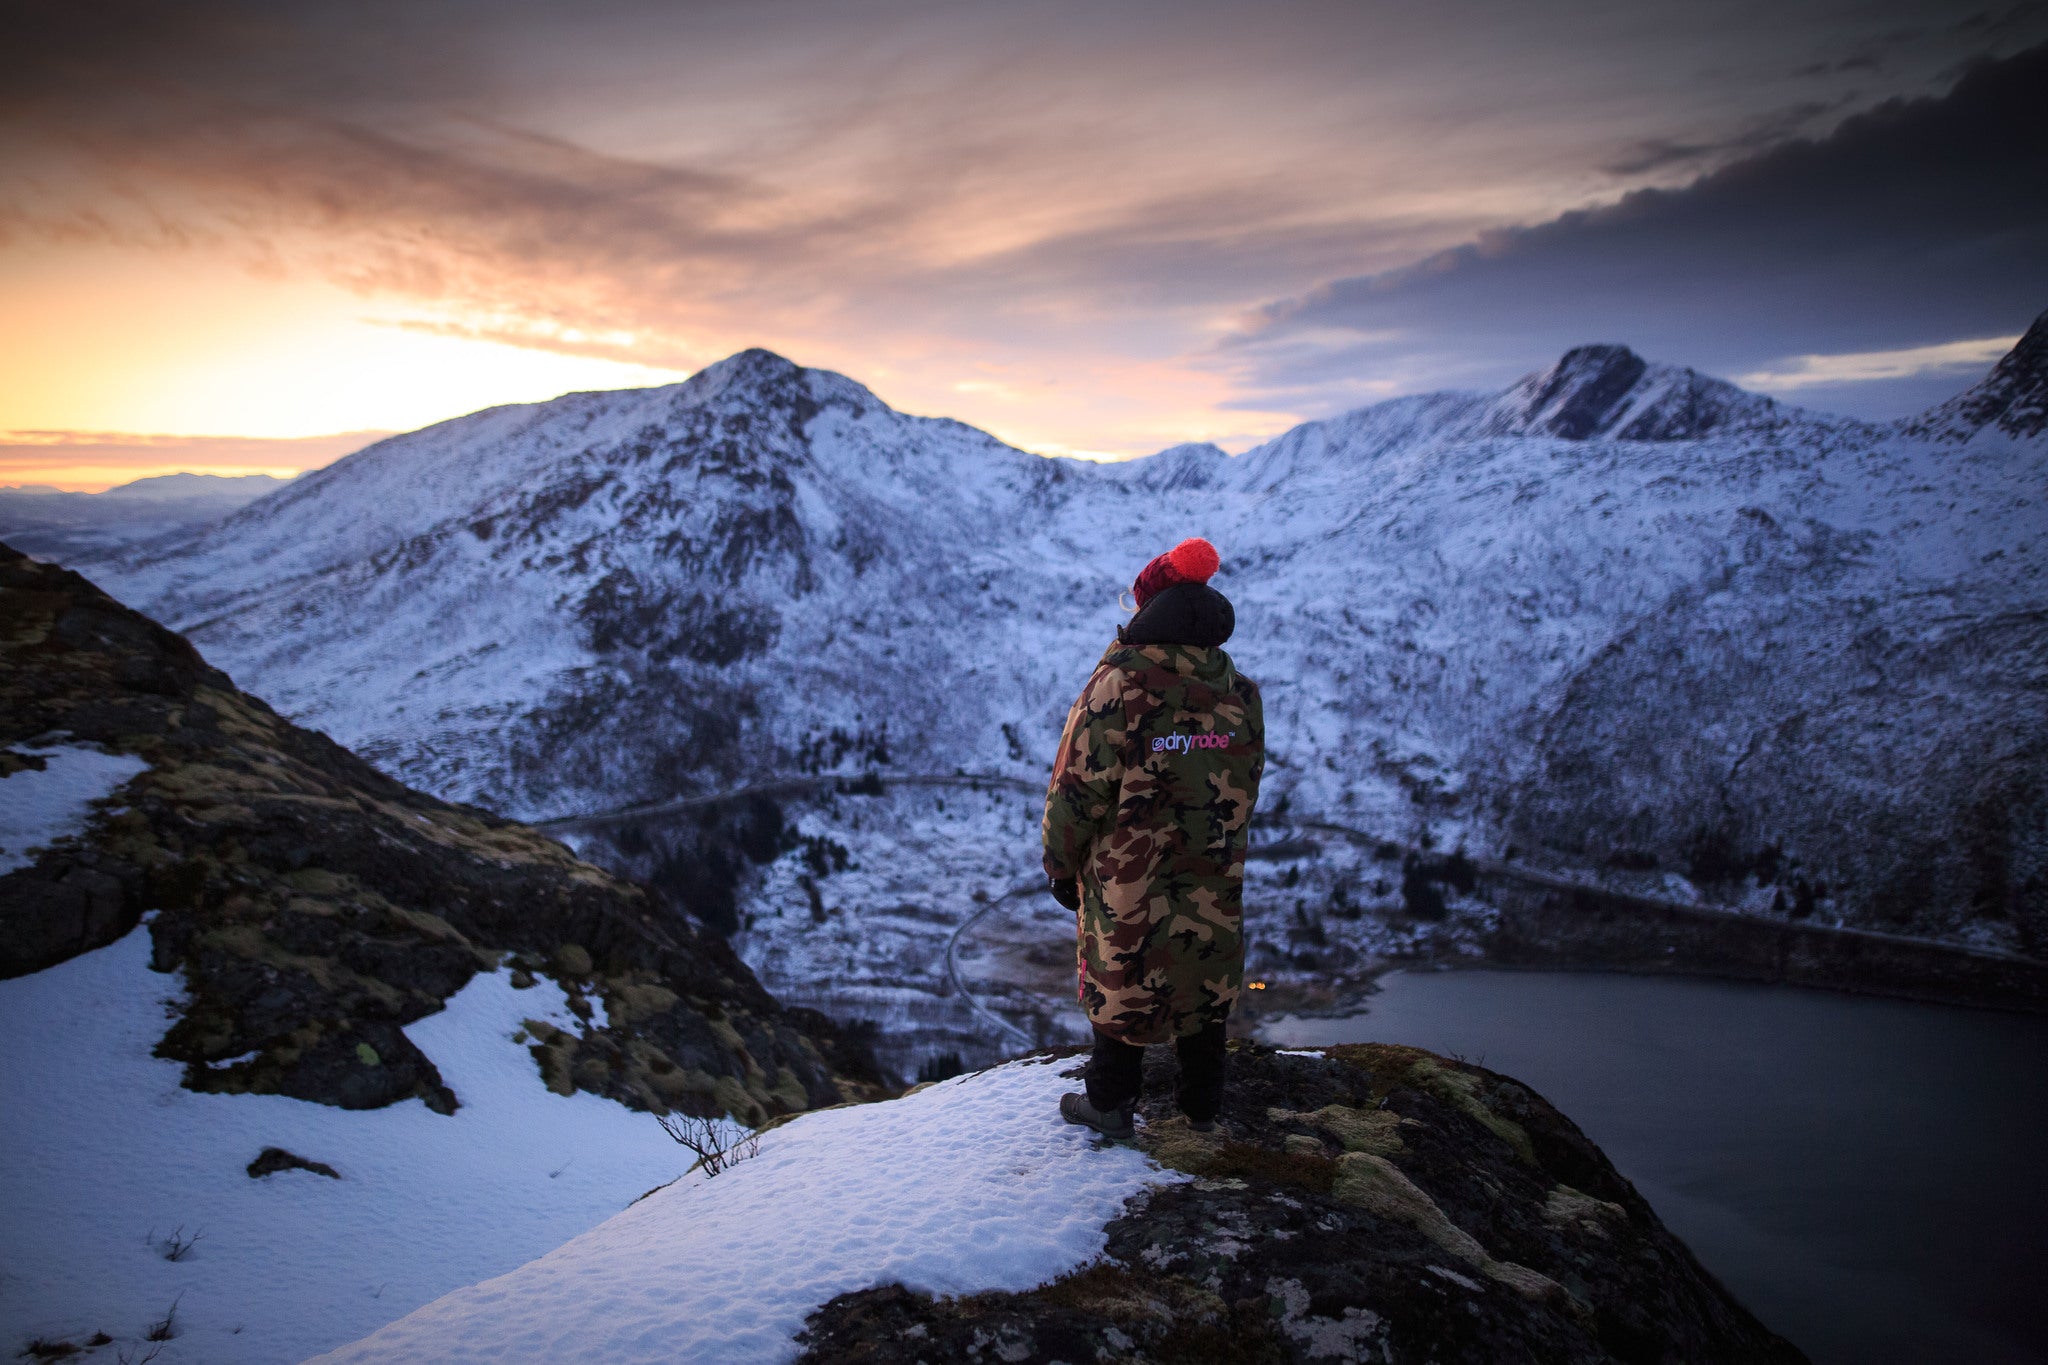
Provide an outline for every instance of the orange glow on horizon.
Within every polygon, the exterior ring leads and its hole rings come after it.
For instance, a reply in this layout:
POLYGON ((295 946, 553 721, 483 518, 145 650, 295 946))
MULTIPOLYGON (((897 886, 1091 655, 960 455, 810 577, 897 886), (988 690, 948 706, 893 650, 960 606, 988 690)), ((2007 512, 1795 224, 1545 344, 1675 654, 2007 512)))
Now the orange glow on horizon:
MULTIPOLYGON (((223 249, 148 250, 100 245, 32 246, 16 243, 0 256, 0 289, 9 299, 9 326, 0 336, 0 486, 38 484, 85 492, 168 472, 288 474, 319 467, 381 432, 412 430, 499 403, 540 402, 576 390, 647 387, 685 378, 678 346, 618 328, 500 314, 465 324, 460 314, 372 301, 322 281, 255 272, 223 249), (150 443, 171 440, 313 442, 320 448, 154 450, 150 443), (659 355, 665 364, 636 363, 639 353, 659 355)), ((798 363, 843 372, 901 411, 967 421, 1024 450, 1092 459, 1124 459, 1190 440, 1246 446, 1292 423, 1293 414, 1228 413, 1229 380, 1178 358, 1145 359, 1109 350, 1069 349, 1049 359, 1021 341, 966 359, 953 339, 909 333, 846 340, 821 320, 785 336, 741 335, 686 348, 699 365, 757 344, 770 346, 798 363)))
POLYGON ((88 246, 21 248, 0 255, 0 293, 9 298, 8 327, 0 337, 0 430, 135 432, 297 439, 344 431, 412 429, 492 405, 547 400, 574 390, 645 386, 676 381, 680 371, 415 329, 412 318, 323 282, 258 276, 225 253, 147 251, 88 246))
POLYGON ((96 492, 145 478, 181 473, 237 477, 258 474, 287 480, 392 434, 380 431, 358 431, 295 439, 276 439, 93 432, 0 431, 0 488, 45 487, 67 492, 96 492))

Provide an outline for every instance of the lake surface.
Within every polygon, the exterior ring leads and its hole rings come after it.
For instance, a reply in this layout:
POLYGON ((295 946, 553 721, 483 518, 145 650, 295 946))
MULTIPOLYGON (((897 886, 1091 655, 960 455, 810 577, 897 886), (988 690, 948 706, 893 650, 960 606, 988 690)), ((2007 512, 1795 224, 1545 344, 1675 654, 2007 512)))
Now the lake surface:
POLYGON ((1529 1083, 1582 1127, 1704 1262, 1753 1312, 1823 1365, 1951 1361, 2048 1363, 2048 1019, 1749 984, 1595 973, 1460 971, 1390 974, 1360 1014, 1338 1019, 1279 1018, 1260 1029, 1261 1040, 1289 1046, 1373 1041, 1412 1044, 1483 1065, 1529 1083))

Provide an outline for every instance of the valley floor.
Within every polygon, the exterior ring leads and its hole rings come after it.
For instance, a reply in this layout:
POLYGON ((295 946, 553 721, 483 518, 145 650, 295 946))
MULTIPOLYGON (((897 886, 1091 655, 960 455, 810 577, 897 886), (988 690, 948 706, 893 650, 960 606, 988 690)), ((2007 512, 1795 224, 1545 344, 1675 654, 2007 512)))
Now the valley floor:
MULTIPOLYGON (((2048 1007, 2048 966, 1976 946, 1854 930, 1773 910, 1767 893, 1739 906, 1708 903, 1683 879, 1571 874, 1412 849, 1322 820, 1263 817, 1246 872, 1247 985, 1234 1033, 1281 1012, 1345 1014, 1371 993, 1376 978, 1391 966, 1543 965, 1777 981, 1907 998, 2036 1010, 2048 1007)), ((1087 1041, 1087 1025, 1075 1001, 1073 918, 1044 892, 1039 864, 1038 796, 1009 788, 947 789, 891 785, 863 795, 844 791, 784 798, 781 849, 735 878, 736 949, 778 999, 819 1009, 836 1020, 872 1022, 878 1059, 904 1079, 993 1063, 1032 1048, 1087 1041)), ((687 903, 690 885, 625 856, 603 835, 569 834, 581 855, 654 882, 687 903)))

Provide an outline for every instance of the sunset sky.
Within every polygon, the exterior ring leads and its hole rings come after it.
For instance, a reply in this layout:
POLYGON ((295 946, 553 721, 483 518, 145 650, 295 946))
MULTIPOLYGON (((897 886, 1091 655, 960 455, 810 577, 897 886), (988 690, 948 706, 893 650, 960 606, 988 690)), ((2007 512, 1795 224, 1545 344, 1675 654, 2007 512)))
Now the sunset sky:
POLYGON ((1582 341, 1617 341, 1808 405, 1880 418, 1915 410, 1970 383, 2048 304, 2048 4, 1441 0, 1437 3, 912 3, 907 0, 521 3, 0 3, 9 56, 0 112, 0 482, 92 488, 173 469, 272 473, 319 465, 367 439, 503 402, 670 381, 749 345, 850 374, 900 409, 959 417, 1038 451, 1122 455, 1203 439, 1236 451, 1289 425, 1408 391, 1501 385, 1582 341))

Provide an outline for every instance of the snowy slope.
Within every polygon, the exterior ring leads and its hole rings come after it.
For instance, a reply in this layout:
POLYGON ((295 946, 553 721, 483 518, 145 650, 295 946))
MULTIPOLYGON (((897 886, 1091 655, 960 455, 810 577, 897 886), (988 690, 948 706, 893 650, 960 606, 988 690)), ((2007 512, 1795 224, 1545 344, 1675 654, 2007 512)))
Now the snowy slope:
POLYGON ((462 1101, 454 1115, 435 1114, 417 1100, 374 1111, 352 1111, 271 1095, 200 1094, 181 1087, 182 1065, 151 1055, 164 1029, 163 998, 179 994, 180 980, 151 971, 149 931, 140 927, 115 943, 30 975, 0 982, 0 1032, 29 1040, 0 1072, 0 1107, 9 1116, 8 1157, 0 1166, 0 1318, 9 1351, 31 1339, 78 1344, 102 1330, 132 1359, 150 1349, 144 1334, 175 1305, 175 1337, 164 1343, 159 1362, 286 1362, 348 1342, 454 1288, 512 1269, 599 1222, 691 1163, 650 1117, 591 1094, 553 1095, 515 1035, 529 1017, 580 1028, 554 982, 513 990, 509 972, 479 974, 441 1011, 407 1028, 462 1101), (253 1179, 244 1168, 270 1145, 334 1168, 338 1179, 294 1168, 253 1179), (164 1254, 172 1236, 198 1239, 176 1262, 164 1254))
MULTIPOLYGON (((1240 624, 1231 652, 1265 686, 1272 756, 1265 811, 1336 821, 1399 841, 1506 851, 1639 886, 1773 913, 1818 915, 2036 952, 2048 951, 2044 887, 2044 460, 2037 413, 2048 325, 2040 324, 1983 387, 1920 421, 1882 427, 1800 411, 1616 347, 1582 347, 1502 393, 1418 395, 1301 427, 1236 458, 1195 445, 1117 467, 1038 458, 961 425, 895 414, 853 381, 749 351, 676 386, 486 412, 380 444, 297 484, 175 551, 95 568, 116 592, 193 637, 281 707, 428 789, 531 818, 599 810, 799 771, 987 772, 1038 778, 1066 704, 1121 617, 1115 599, 1145 559, 1188 533, 1216 540, 1240 624)), ((1028 876, 1034 859, 1014 801, 968 821, 882 804, 791 805, 738 876, 744 952, 777 990, 853 969, 832 906, 906 904, 942 939, 983 893, 1028 876)), ((1309 914, 1332 894, 1378 908, 1361 923, 1398 937, 1385 870, 1326 857, 1299 868, 1265 911, 1309 914)), ((581 844, 689 898, 708 866, 660 829, 581 844)))
POLYGON ((693 1172, 535 1262, 427 1305, 364 1340, 320 1358, 332 1362, 591 1362, 595 1365, 695 1361, 740 1365, 787 1360, 807 1314, 839 1294, 891 1282, 934 1295, 1026 1290, 1079 1268, 1104 1250, 1106 1226, 1141 1189, 1184 1179, 1128 1146, 1109 1146, 1057 1118, 1058 1096, 1075 1084, 1061 1075, 1073 1067, 1040 1057, 945 1082, 897 1101, 807 1114, 763 1136, 758 1153, 712 1178, 693 1172))

